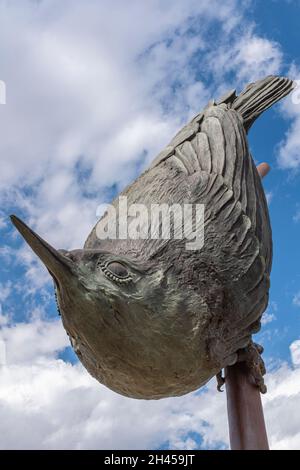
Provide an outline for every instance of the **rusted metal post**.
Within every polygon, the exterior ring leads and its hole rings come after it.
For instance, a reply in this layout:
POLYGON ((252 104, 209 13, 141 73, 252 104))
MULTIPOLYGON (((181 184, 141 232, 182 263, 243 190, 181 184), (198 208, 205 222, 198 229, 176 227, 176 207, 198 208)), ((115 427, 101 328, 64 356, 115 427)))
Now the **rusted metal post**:
MULTIPOLYGON (((251 379, 245 363, 238 363, 225 369, 225 379, 227 399, 227 408, 229 429, 230 441, 231 450, 268 450, 269 448, 267 435, 260 393, 259 389, 251 383, 251 379)), ((257 166, 258 172, 262 178, 269 172, 270 168, 268 164, 264 163, 257 166)))
POLYGON ((227 406, 230 441, 231 450, 268 450, 269 448, 261 400, 260 392, 258 388, 252 384, 245 363, 240 363, 226 368, 225 373, 225 379, 227 399, 227 406))

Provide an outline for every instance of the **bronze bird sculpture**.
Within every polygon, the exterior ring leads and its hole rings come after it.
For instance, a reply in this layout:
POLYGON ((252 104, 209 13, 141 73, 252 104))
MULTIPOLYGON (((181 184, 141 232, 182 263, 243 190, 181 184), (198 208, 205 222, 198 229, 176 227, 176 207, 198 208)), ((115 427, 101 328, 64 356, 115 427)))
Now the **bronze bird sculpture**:
MULTIPOLYGON (((135 238, 123 237, 99 239, 96 226, 88 237, 83 249, 68 251, 55 249, 13 215, 11 220, 32 249, 46 266, 54 280, 58 306, 73 348, 84 366, 100 383, 125 396, 144 399, 154 399, 185 394, 199 388, 215 375, 222 381, 220 371, 227 366, 244 359, 248 364, 256 385, 264 392, 264 365, 260 356, 261 348, 252 341, 252 334, 259 331, 261 317, 267 305, 272 255, 271 229, 266 201, 261 182, 248 147, 247 133, 257 116, 292 90, 293 82, 286 78, 270 76, 249 85, 238 97, 233 90, 216 102, 212 101, 179 132, 145 172, 120 194, 131 204, 143 204, 145 208, 155 204, 173 205, 200 204, 204 205, 204 245, 198 249, 187 249, 185 238, 140 237, 135 238)), ((102 226, 110 224, 111 211, 107 211, 101 218, 102 226)), ((116 198, 113 202, 118 218, 120 198, 116 198)), ((127 223, 133 218, 129 214, 127 223)))

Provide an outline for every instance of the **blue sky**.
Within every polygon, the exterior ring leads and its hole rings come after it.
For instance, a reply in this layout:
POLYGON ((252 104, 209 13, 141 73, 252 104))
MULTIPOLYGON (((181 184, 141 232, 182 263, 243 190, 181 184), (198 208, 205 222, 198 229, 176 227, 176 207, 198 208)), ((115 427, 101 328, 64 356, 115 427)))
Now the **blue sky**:
MULTIPOLYGON (((81 247, 96 220, 97 205, 107 202, 142 171, 184 123, 211 99, 234 87, 240 90, 249 82, 271 73, 285 74, 300 81, 299 34, 300 1, 235 1, 153 0, 146 2, 98 1, 0 1, 0 79, 7 83, 6 105, 0 104, 0 201, 0 365, 0 448, 196 448, 225 448, 228 444, 225 395, 216 393, 214 379, 203 391, 183 397, 155 402, 135 401, 118 396, 93 380, 77 361, 58 318, 51 281, 47 273, 10 225, 8 215, 13 212, 22 217, 55 246, 67 248, 81 247)), ((273 230, 274 252, 270 302, 258 340, 264 347, 269 392, 264 398, 265 415, 272 448, 300 448, 300 193, 300 94, 296 93, 265 113, 252 128, 249 136, 252 153, 257 162, 267 161, 273 169, 264 182, 268 199, 273 230)))

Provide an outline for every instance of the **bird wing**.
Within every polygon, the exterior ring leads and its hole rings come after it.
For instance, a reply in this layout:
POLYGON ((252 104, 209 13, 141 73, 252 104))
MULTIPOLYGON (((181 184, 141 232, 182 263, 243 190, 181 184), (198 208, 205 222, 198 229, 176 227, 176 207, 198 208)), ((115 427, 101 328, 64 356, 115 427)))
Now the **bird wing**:
POLYGON ((240 295, 247 300, 243 303, 245 311, 240 313, 242 317, 247 316, 250 323, 260 317, 266 307, 268 299, 269 278, 272 260, 272 237, 267 204, 262 184, 248 147, 246 131, 254 121, 262 112, 289 92, 294 87, 291 80, 278 77, 269 77, 248 86, 240 96, 236 96, 235 91, 231 91, 216 103, 212 102, 173 138, 170 144, 155 159, 152 166, 163 165, 180 169, 189 179, 194 202, 205 203, 205 240, 204 251, 218 258, 218 266, 228 281, 234 282, 237 296, 240 295))

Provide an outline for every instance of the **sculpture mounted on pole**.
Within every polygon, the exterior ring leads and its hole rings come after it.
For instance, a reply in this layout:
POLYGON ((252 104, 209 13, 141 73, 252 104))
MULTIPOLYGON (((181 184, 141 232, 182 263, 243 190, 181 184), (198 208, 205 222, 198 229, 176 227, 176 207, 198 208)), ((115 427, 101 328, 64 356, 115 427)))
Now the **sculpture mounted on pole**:
MULTIPOLYGON (((203 225, 204 243, 200 249, 187 249, 186 242, 193 230, 192 225, 185 233, 186 237, 159 237, 162 220, 154 230, 139 228, 144 237, 99 238, 96 225, 89 236, 83 249, 68 251, 54 249, 16 217, 12 216, 13 223, 34 251, 46 266, 54 280, 58 306, 73 347, 80 360, 92 376, 116 392, 129 397, 145 399, 154 399, 185 394, 199 388, 216 374, 219 386, 224 382, 220 370, 244 360, 253 380, 262 393, 266 391, 263 378, 265 370, 261 356, 262 348, 252 341, 252 334, 259 331, 261 317, 267 306, 272 256, 272 238, 267 205, 261 181, 248 147, 247 132, 260 114, 292 90, 293 82, 286 78, 271 76, 250 85, 238 96, 232 91, 216 102, 212 102, 176 135, 169 145, 159 154, 150 167, 119 196, 126 197, 128 206, 138 204, 148 208, 153 205, 175 206, 204 205, 203 225)), ((101 227, 110 225, 111 211, 106 211, 101 220, 101 227)), ((120 212, 119 197, 112 203, 118 218, 124 217, 120 212)), ((174 235, 176 216, 171 229, 174 235)), ((127 223, 131 224, 132 216, 128 215, 127 223)))

